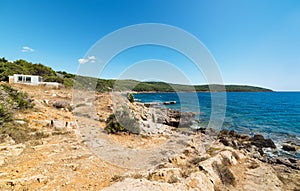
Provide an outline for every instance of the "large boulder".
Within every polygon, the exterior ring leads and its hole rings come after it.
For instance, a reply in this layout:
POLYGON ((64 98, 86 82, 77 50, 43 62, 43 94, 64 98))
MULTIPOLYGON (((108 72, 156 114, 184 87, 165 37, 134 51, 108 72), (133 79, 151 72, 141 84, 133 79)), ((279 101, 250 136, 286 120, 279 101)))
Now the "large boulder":
POLYGON ((252 145, 254 145, 259 148, 267 148, 267 147, 275 149, 276 147, 276 146, 272 140, 270 139, 265 139, 263 135, 257 134, 255 135, 251 138, 250 139, 252 145))
POLYGON ((154 122, 160 123, 171 126, 176 127, 190 127, 193 123, 195 115, 194 113, 190 112, 181 112, 176 110, 170 109, 158 109, 158 108, 155 110, 154 122))
POLYGON ((290 151, 293 152, 300 150, 300 145, 293 142, 287 142, 282 144, 282 149, 286 151, 290 151))
POLYGON ((70 101, 62 100, 55 100, 52 104, 53 107, 60 109, 66 109, 70 111, 72 110, 72 108, 69 102, 70 101))
POLYGON ((214 186, 214 184, 212 182, 209 177, 202 172, 195 172, 197 173, 192 173, 190 177, 187 179, 186 184, 186 185, 189 190, 196 189, 194 190, 205 191, 215 191, 214 186))

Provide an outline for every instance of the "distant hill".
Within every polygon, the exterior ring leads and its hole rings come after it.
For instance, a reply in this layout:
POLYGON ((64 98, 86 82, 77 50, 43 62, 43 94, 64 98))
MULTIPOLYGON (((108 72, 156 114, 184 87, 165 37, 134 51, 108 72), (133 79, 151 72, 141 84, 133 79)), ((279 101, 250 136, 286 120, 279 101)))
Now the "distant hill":
POLYGON ((214 85, 198 85, 194 86, 188 85, 170 84, 162 82, 141 82, 135 87, 134 87, 133 91, 141 92, 142 91, 154 91, 163 92, 184 91, 196 91, 200 92, 217 91, 224 91, 224 87, 227 92, 271 92, 272 90, 264 88, 251 86, 241 85, 225 85, 225 86, 213 84, 214 85))
MULTIPOLYGON (((43 77, 44 81, 54 82, 58 82, 63 84, 67 87, 73 87, 74 84, 77 87, 89 87, 93 88, 96 87, 96 90, 100 92, 106 92, 112 90, 130 90, 138 92, 163 92, 186 91, 197 91, 206 92, 210 91, 209 87, 208 85, 195 85, 197 86, 175 84, 171 84, 163 82, 141 82, 133 80, 113 80, 99 79, 88 77, 77 76, 63 71, 55 71, 51 68, 39 63, 40 64, 34 64, 25 60, 18 60, 11 62, 4 58, 0 58, 0 81, 8 81, 8 75, 19 74, 38 75, 43 77)), ((269 92, 273 90, 264 88, 251 86, 241 85, 226 85, 225 88, 227 92, 269 92)), ((209 86, 217 90, 222 90, 222 86, 214 84, 209 86)))
MULTIPOLYGON (((272 92, 273 90, 260 87, 251 86, 245 85, 225 85, 225 88, 227 92, 272 92)), ((196 90, 199 91, 207 91, 209 89, 208 85, 199 85, 201 86, 196 86, 196 90)), ((217 87, 221 85, 211 85, 214 86, 218 86, 214 88, 217 89, 221 89, 217 87)))

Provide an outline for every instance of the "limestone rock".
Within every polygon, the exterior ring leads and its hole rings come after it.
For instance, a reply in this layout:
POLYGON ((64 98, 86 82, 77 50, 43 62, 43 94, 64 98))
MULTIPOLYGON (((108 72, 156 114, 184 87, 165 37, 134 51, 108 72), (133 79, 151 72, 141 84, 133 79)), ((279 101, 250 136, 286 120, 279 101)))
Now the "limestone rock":
POLYGON ((179 181, 181 177, 181 172, 179 168, 162 168, 164 169, 159 169, 149 174, 149 178, 150 180, 159 181, 170 183, 175 183, 179 181))
POLYGON ((201 172, 195 172, 197 173, 192 173, 190 177, 186 180, 186 186, 188 189, 189 190, 193 189, 201 191, 215 191, 214 186, 214 185, 211 180, 210 180, 208 176, 201 172))
POLYGON ((60 109, 61 108, 65 109, 72 110, 72 108, 69 102, 65 100, 56 100, 52 103, 53 107, 60 109))
POLYGON ((163 182, 155 182, 143 179, 137 179, 127 178, 121 182, 118 182, 109 187, 103 189, 103 191, 117 191, 121 190, 140 191, 144 190, 147 191, 181 191, 186 190, 186 187, 184 185, 177 183, 179 184, 171 184, 163 182))

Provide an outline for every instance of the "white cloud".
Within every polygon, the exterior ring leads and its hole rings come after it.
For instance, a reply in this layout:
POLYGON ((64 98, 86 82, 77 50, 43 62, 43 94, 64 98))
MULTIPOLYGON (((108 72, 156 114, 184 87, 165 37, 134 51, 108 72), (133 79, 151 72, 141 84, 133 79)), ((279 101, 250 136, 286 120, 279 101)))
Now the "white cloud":
POLYGON ((78 62, 81 64, 84 64, 88 62, 88 59, 81 58, 79 60, 78 58, 78 62))
POLYGON ((88 59, 92 62, 90 63, 95 63, 96 59, 96 57, 94 56, 89 56, 88 59))
POLYGON ((78 59, 78 61, 80 64, 84 64, 88 62, 95 63, 96 59, 96 57, 94 56, 88 56, 88 58, 82 58, 78 59))
POLYGON ((93 60, 97 59, 96 58, 95 56, 89 56, 88 59, 93 60))
POLYGON ((34 52, 35 50, 27 46, 23 46, 21 52, 34 52))

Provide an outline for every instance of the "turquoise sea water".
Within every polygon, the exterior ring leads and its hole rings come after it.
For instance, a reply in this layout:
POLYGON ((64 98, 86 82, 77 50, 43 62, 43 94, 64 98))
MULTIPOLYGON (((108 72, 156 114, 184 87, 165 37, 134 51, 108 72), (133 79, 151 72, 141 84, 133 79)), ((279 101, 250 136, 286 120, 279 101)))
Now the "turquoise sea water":
MULTIPOLYGON (((263 134, 265 137, 270 138, 280 147, 280 143, 292 141, 300 145, 300 92, 257 92, 253 93, 247 92, 231 92, 226 94, 226 112, 222 128, 227 129, 234 130, 238 132, 252 135, 258 133, 263 134)), ((197 125, 200 127, 206 127, 210 119, 211 113, 211 94, 199 92, 197 93, 151 93, 135 94, 135 100, 143 102, 150 102, 177 101, 177 104, 173 105, 164 105, 161 107, 166 107, 183 111, 200 112, 200 114, 196 116, 201 122, 197 125), (197 98, 195 101, 195 94, 197 98)), ((300 153, 293 153, 298 158, 300 158, 300 153)), ((222 93, 213 93, 217 95, 222 93)))

